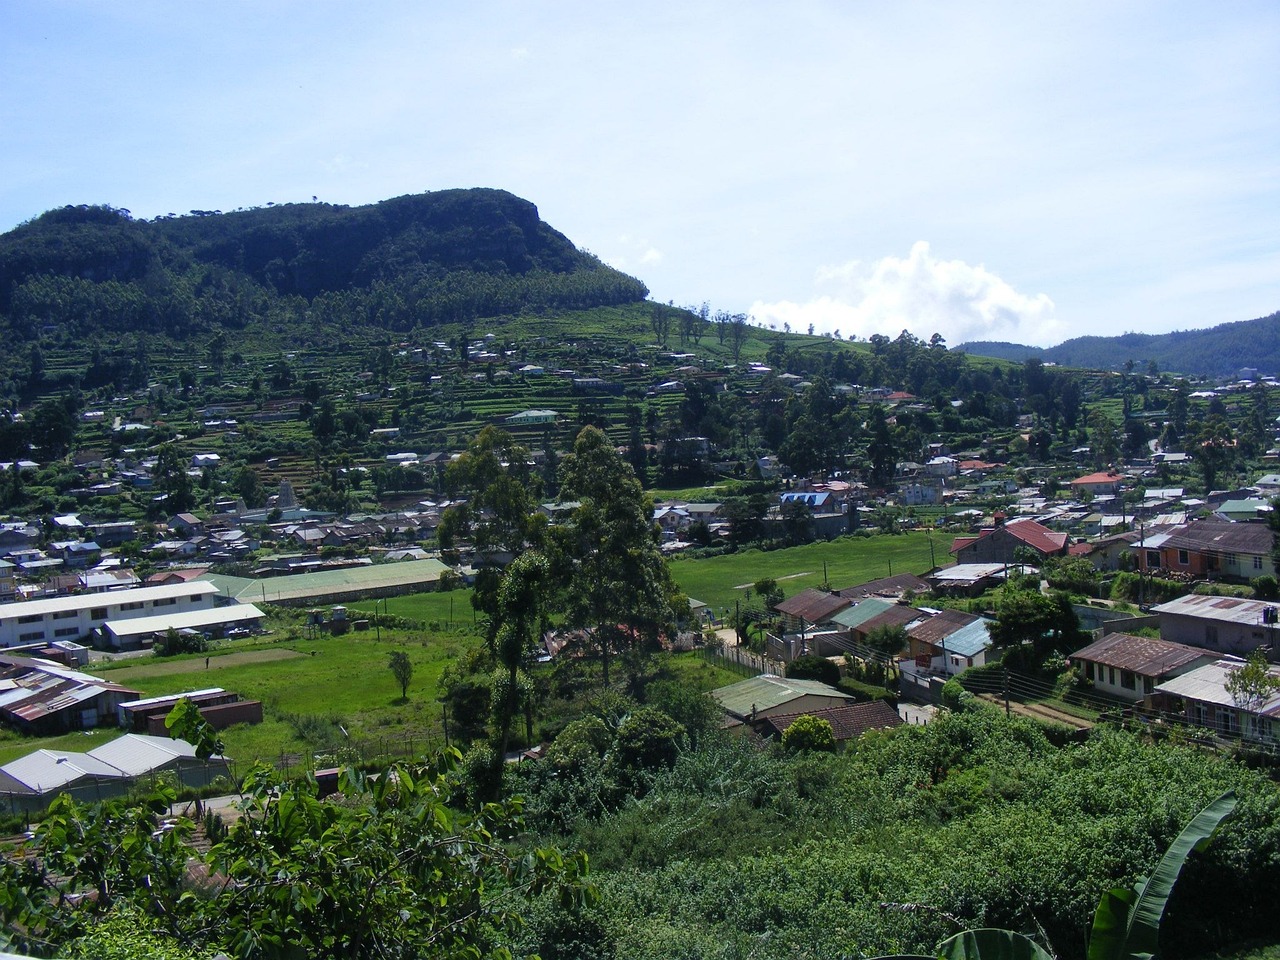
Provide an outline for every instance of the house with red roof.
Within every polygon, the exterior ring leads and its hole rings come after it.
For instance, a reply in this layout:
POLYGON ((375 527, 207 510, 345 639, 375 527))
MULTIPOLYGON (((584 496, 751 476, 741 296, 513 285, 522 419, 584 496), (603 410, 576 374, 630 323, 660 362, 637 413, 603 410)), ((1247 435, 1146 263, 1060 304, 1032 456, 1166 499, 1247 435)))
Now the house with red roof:
POLYGON ((1113 496, 1119 494, 1124 479, 1123 475, 1114 471, 1100 471, 1071 480, 1071 485, 1073 492, 1078 495, 1085 491, 1094 496, 1107 495, 1113 496))
POLYGON ((1039 561, 1049 557, 1065 555, 1070 537, 1066 534, 1053 531, 1033 520, 1017 519, 1006 522, 1004 513, 996 512, 994 527, 983 529, 977 536, 957 537, 951 550, 958 564, 990 563, 1016 563, 1022 551, 1031 550, 1039 561))

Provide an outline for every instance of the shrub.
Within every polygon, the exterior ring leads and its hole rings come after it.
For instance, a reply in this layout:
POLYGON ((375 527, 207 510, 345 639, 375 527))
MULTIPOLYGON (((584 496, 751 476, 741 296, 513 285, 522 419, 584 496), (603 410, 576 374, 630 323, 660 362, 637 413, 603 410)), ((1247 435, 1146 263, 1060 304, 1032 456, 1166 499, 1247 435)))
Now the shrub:
POLYGON ((797 658, 787 665, 786 676, 791 679, 815 680, 834 687, 838 685, 841 679, 839 667, 829 659, 815 655, 806 655, 797 658))
POLYGON ((673 766, 686 733, 684 726, 660 710, 650 707, 642 707, 632 713, 619 725, 614 744, 614 760, 624 768, 632 770, 654 769, 673 766))
POLYGON ((961 712, 971 705, 975 697, 961 686, 959 680, 953 677, 944 684, 941 693, 942 705, 955 712, 961 712))
POLYGON ((828 720, 810 715, 801 715, 785 731, 782 738, 783 748, 792 752, 813 751, 835 752, 836 742, 832 726, 828 720))
POLYGON ((1280 583, 1274 575, 1264 575, 1252 579, 1250 583, 1254 591, 1255 597, 1260 600, 1275 600, 1280 599, 1280 583))

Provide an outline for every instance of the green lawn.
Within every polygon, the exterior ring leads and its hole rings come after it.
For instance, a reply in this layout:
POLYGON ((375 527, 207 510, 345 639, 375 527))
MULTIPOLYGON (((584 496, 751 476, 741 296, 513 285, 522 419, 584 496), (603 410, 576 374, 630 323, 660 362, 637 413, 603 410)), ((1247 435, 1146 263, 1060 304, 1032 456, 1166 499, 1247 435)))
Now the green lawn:
MULTIPOLYGON (((377 602, 378 612, 419 622, 428 628, 442 630, 453 628, 474 626, 475 616, 470 601, 472 591, 468 588, 443 592, 428 592, 388 598, 377 602)), ((362 616, 373 617, 375 605, 373 601, 359 601, 347 605, 351 611, 358 611, 362 616)))
MULTIPOLYGON (((671 564, 672 574, 682 589, 692 598, 708 603, 718 615, 723 608, 731 608, 735 600, 744 599, 744 587, 764 578, 774 578, 789 597, 806 588, 821 586, 825 572, 832 587, 838 589, 898 573, 922 574, 932 566, 929 535, 923 531, 866 538, 844 537, 837 540, 769 551, 751 550, 706 559, 674 559, 671 564)), ((950 536, 934 536, 933 555, 939 563, 949 560, 950 536)))
POLYGON ((149 697, 215 686, 236 691, 246 698, 263 700, 267 722, 260 726, 233 728, 224 734, 228 755, 240 760, 306 751, 300 728, 329 728, 340 723, 353 742, 392 741, 440 736, 440 706, 436 699, 440 676, 445 666, 478 640, 461 634, 382 630, 381 640, 372 631, 236 648, 223 656, 213 655, 207 670, 203 656, 160 664, 150 658, 107 665, 101 672, 102 678, 138 689, 149 697), (387 665, 391 650, 407 651, 415 670, 406 701, 401 701, 399 689, 387 665), (293 653, 284 659, 254 659, 255 650, 262 657, 293 653))

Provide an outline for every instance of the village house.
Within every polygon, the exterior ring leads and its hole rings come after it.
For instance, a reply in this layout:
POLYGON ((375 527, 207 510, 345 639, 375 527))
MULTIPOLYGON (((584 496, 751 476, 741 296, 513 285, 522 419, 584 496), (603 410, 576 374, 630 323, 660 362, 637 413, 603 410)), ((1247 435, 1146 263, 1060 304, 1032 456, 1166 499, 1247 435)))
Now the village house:
POLYGON ((1101 471, 1079 477, 1071 481, 1071 488, 1075 495, 1087 494, 1093 496, 1114 496, 1120 494, 1125 477, 1116 471, 1101 471))
POLYGON ((1023 556, 1028 554, 1038 562, 1045 558, 1066 555, 1069 538, 1067 534, 1053 531, 1033 520, 1020 518, 1007 522, 1004 513, 996 512, 995 525, 972 537, 957 537, 950 551, 958 564, 991 563, 1014 564, 1023 556))
POLYGON ((1137 636, 1121 633, 1110 633, 1072 654, 1068 660, 1083 672, 1084 677, 1093 684, 1095 690, 1126 701, 1136 702, 1153 693, 1157 685, 1217 659, 1217 655, 1200 648, 1156 638, 1137 636))
POLYGON ((1230 579, 1245 581, 1259 576, 1276 574, 1276 567, 1272 557, 1273 533, 1266 524, 1238 523, 1216 519, 1205 519, 1191 522, 1158 538, 1152 537, 1135 546, 1138 569, 1144 572, 1171 571, 1199 579, 1230 579))
MULTIPOLYGON (((1280 693, 1274 693, 1255 703, 1236 702, 1227 686, 1231 674, 1245 666, 1245 661, 1234 657, 1226 657, 1198 667, 1157 686, 1150 700, 1153 709, 1181 716, 1189 724, 1210 729, 1227 736, 1243 736, 1250 739, 1273 743, 1280 737, 1280 693)), ((1268 669, 1272 677, 1280 678, 1280 667, 1273 666, 1268 669)))
POLYGON ((1165 639, 1222 653, 1246 655, 1261 646, 1274 655, 1277 625, 1276 618, 1278 606, 1266 602, 1243 598, 1190 594, 1153 607, 1151 611, 1159 616, 1160 635, 1165 639))

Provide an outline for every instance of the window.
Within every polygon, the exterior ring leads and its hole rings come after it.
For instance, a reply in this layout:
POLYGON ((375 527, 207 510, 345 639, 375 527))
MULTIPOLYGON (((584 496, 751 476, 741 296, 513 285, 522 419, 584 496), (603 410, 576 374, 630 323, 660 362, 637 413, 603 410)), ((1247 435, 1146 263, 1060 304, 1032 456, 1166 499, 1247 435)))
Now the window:
POLYGON ((1086 661, 1085 665, 1086 677, 1091 682, 1095 680, 1095 666, 1093 662, 1086 661))
POLYGON ((1110 685, 1115 686, 1117 682, 1116 671, 1114 667, 1108 667, 1109 677, 1108 681, 1110 685))
POLYGON ((1143 690, 1144 694, 1152 694, 1154 691, 1154 680, 1150 677, 1143 677, 1143 690))
POLYGON ((107 608, 93 608, 90 612, 90 618, 94 620, 105 620, 107 617, 107 608))
POLYGON ((1178 564, 1185 566, 1189 565, 1189 555, 1187 550, 1178 550, 1178 564))
POLYGON ((58 611, 53 614, 53 620, 66 619, 78 617, 80 611, 69 610, 71 611, 58 611))
POLYGON ((71 636, 78 636, 80 632, 79 628, 73 627, 68 628, 60 628, 55 630, 54 633, 55 638, 59 638, 71 636))
POLYGON ((1121 670, 1120 684, 1123 689, 1136 690, 1136 678, 1133 672, 1126 670, 1121 670))
POLYGON ((1263 569, 1263 558, 1260 556, 1254 556, 1252 559, 1252 565, 1253 569, 1259 571, 1263 569))
POLYGON ((1148 550, 1146 553, 1146 564, 1148 568, 1156 567, 1160 567, 1160 553, 1156 550, 1148 550))
POLYGON ((120 608, 122 612, 127 611, 143 609, 144 605, 143 602, 128 602, 121 604, 120 608))
POLYGON ((1228 553, 1226 556, 1226 562, 1228 566, 1238 566, 1238 556, 1234 553, 1228 553))
POLYGON ((41 641, 45 639, 45 635, 43 630, 37 631, 19 634, 19 642, 25 643, 26 642, 41 641))
POLYGON ((24 624, 39 623, 43 621, 43 615, 27 615, 19 617, 17 622, 20 624, 24 624))
POLYGON ((153 607, 167 606, 176 604, 176 598, 163 598, 153 601, 153 607))

